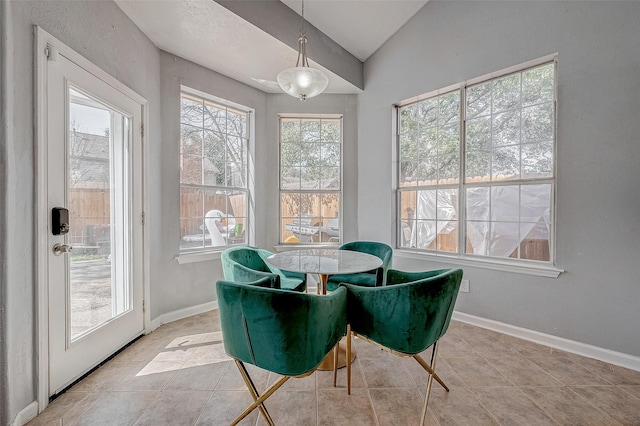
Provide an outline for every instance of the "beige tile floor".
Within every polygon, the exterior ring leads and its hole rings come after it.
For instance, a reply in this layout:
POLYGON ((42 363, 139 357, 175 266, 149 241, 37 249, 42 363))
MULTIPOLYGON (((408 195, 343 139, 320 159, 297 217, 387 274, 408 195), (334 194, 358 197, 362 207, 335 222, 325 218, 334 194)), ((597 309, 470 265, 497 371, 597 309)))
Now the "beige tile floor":
MULTIPOLYGON (((439 374, 452 390, 447 393, 435 382, 429 405, 428 425, 640 425, 640 373, 546 347, 454 321, 443 339, 437 364, 439 374)), ((251 399, 232 361, 225 356, 217 310, 164 325, 137 341, 52 402, 30 425, 227 425, 250 403, 251 399)), ((318 372, 306 378, 291 380, 265 403, 277 425, 418 425, 426 384, 426 374, 413 359, 401 359, 357 339, 357 357, 354 363, 352 396, 346 395, 346 369, 339 370, 338 387, 332 387, 332 372, 318 372)), ((250 369, 258 387, 263 389, 277 377, 254 367, 250 369)), ((266 425, 256 410, 241 425, 266 425)))

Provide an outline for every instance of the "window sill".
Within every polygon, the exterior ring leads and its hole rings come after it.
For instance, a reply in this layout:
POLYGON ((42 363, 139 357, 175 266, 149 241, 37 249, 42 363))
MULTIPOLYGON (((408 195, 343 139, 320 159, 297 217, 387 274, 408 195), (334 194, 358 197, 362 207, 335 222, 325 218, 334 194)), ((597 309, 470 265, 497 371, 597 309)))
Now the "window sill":
POLYGON ((455 255, 418 252, 404 249, 394 249, 394 256, 407 259, 412 259, 436 261, 443 262, 458 266, 467 266, 529 275, 552 278, 557 278, 565 270, 557 268, 553 265, 544 265, 525 262, 507 261, 502 261, 498 259, 484 259, 455 255))
POLYGON ((221 259, 221 251, 209 251, 205 252, 183 253, 175 256, 174 259, 180 264, 186 264, 206 261, 217 260, 221 259))
POLYGON ((335 249, 339 248, 341 244, 327 243, 315 243, 311 244, 277 244, 273 246, 276 252, 282 252, 295 250, 312 249, 322 248, 335 249))

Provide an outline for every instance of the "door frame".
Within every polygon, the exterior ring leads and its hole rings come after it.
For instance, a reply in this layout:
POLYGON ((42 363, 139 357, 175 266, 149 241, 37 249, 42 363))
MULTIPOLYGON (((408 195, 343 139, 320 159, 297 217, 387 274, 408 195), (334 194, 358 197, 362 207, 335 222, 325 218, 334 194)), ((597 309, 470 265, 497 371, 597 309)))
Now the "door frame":
POLYGON ((38 26, 34 26, 35 101, 34 112, 36 123, 34 130, 35 144, 36 181, 35 233, 36 297, 36 325, 37 391, 38 413, 42 412, 49 404, 49 334, 48 256, 43 255, 49 251, 48 236, 49 215, 47 193, 48 158, 47 153, 48 140, 47 127, 47 64, 49 60, 55 60, 57 54, 61 54, 90 73, 132 99, 142 106, 141 165, 142 169, 142 181, 139 195, 142 199, 143 216, 138 224, 142 229, 142 250, 143 334, 150 330, 150 312, 148 300, 150 292, 149 274, 150 269, 148 232, 144 217, 149 205, 146 185, 147 181, 148 133, 149 109, 147 100, 108 74, 90 61, 38 26))

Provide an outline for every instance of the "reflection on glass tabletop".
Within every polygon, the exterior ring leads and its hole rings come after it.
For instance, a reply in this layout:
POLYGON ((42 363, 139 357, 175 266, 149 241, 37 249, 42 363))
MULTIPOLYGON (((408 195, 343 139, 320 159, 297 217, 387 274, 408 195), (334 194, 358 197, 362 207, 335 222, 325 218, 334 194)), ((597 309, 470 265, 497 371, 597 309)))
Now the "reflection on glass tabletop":
POLYGON ((363 272, 372 270, 381 266, 383 262, 377 257, 369 254, 347 250, 329 249, 304 249, 283 252, 275 254, 267 258, 267 262, 277 268, 288 271, 306 273, 326 274, 328 275, 363 272))

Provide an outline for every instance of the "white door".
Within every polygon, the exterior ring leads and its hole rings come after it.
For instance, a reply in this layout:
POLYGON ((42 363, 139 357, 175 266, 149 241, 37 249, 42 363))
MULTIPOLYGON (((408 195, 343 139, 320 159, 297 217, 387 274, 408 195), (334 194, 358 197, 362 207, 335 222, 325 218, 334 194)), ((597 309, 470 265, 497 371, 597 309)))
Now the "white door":
POLYGON ((47 195, 50 222, 48 236, 49 364, 49 396, 57 393, 143 332, 143 281, 141 121, 142 106, 132 99, 60 54, 47 63, 47 195))

